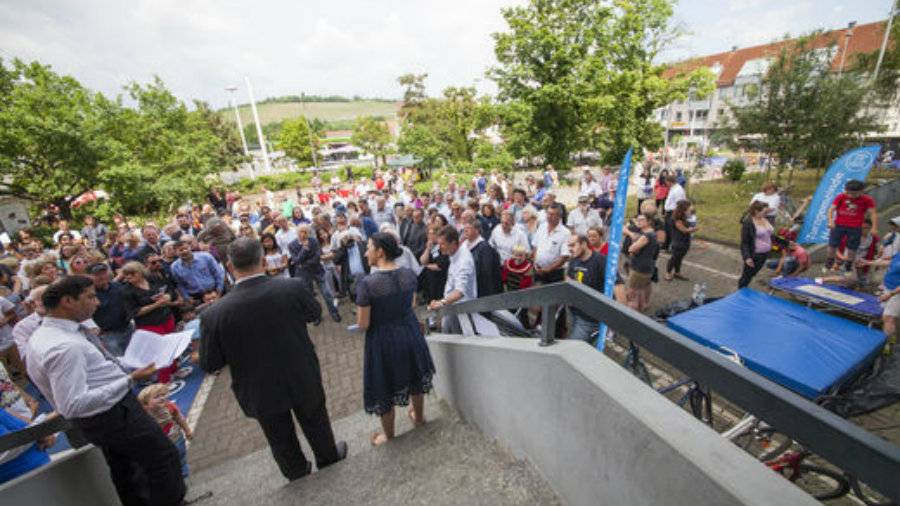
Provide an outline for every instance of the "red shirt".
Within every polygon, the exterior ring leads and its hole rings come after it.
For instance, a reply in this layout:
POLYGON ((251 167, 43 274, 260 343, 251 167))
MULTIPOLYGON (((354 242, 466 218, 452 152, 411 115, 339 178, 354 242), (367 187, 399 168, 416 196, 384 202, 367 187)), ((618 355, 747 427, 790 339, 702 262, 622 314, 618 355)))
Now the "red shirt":
POLYGON ((861 195, 854 199, 850 199, 845 193, 841 193, 834 200, 832 205, 836 208, 835 225, 858 228, 862 226, 867 210, 871 208, 875 209, 875 204, 872 198, 866 195, 861 195))

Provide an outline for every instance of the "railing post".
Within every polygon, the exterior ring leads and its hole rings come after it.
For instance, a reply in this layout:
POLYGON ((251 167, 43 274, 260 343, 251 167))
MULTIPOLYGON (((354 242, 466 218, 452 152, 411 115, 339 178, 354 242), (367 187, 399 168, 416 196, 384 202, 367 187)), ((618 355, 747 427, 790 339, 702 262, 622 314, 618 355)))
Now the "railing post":
POLYGON ((554 343, 555 339, 556 323, 555 318, 558 305, 541 305, 541 312, 542 323, 541 330, 541 338, 539 342, 539 346, 548 346, 554 343))

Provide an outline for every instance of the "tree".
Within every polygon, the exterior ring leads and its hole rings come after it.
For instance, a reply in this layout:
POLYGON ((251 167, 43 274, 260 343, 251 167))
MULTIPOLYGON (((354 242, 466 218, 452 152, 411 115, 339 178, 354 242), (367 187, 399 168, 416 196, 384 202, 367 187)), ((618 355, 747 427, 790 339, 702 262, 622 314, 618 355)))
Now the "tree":
POLYGON ((358 117, 353 131, 351 140, 352 144, 375 156, 375 164, 377 169, 378 163, 378 157, 381 157, 383 164, 386 164, 386 155, 392 152, 391 145, 392 140, 390 132, 387 126, 384 122, 380 122, 370 117, 358 117))
POLYGON ((301 117, 296 119, 286 119, 282 121, 282 127, 279 135, 280 147, 288 157, 295 159, 300 164, 307 164, 312 165, 313 161, 313 147, 310 142, 311 138, 310 132, 305 117, 301 117))
POLYGON ((437 167, 443 154, 441 142, 437 138, 427 127, 420 125, 411 125, 401 131, 398 141, 398 151, 401 153, 408 153, 421 160, 422 167, 431 168, 437 167))
POLYGON ((809 47, 810 38, 816 36, 817 32, 794 43, 784 45, 770 63, 767 71, 758 84, 747 89, 748 103, 742 106, 732 105, 732 117, 726 120, 718 137, 730 138, 735 145, 747 147, 754 144, 770 154, 778 157, 782 164, 795 160, 807 160, 819 167, 855 143, 861 135, 874 130, 875 126, 874 117, 864 112, 866 89, 858 77, 848 72, 837 74, 831 71, 834 54, 833 46, 814 50, 809 47))
POLYGON ((608 158, 621 159, 628 147, 657 144, 660 128, 649 119, 653 110, 677 98, 682 98, 692 86, 700 93, 712 89, 711 74, 706 68, 670 79, 662 79, 663 67, 652 63, 661 49, 681 31, 668 25, 673 13, 669 0, 617 0, 602 3, 594 0, 531 0, 528 6, 503 9, 502 13, 511 31, 493 34, 498 65, 489 71, 489 76, 498 83, 500 102, 521 102, 525 105, 515 111, 526 114, 526 124, 513 126, 514 130, 526 136, 534 151, 559 168, 571 166, 569 154, 588 147, 602 148, 608 158))
POLYGON ((62 217, 71 217, 71 204, 81 193, 96 188, 102 171, 102 163, 111 148, 103 136, 105 110, 117 109, 117 105, 85 88, 72 77, 56 75, 49 67, 36 62, 25 63, 16 58, 9 69, 0 59, 0 147, 1 194, 10 195, 57 207, 62 217))

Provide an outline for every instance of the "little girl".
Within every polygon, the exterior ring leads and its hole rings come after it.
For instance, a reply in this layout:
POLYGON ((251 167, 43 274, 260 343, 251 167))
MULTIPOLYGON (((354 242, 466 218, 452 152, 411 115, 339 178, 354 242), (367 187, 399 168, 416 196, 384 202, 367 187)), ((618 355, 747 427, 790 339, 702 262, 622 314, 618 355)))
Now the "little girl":
POLYGON ((288 264, 287 255, 282 253, 273 234, 265 233, 261 237, 261 241, 264 251, 266 266, 266 271, 270 277, 279 278, 288 278, 289 274, 287 270, 288 264))
POLYGON ((515 245, 512 249, 512 256, 504 263, 502 271, 502 279, 505 284, 508 291, 512 291, 529 288, 533 285, 534 272, 532 263, 528 259, 528 252, 525 246, 521 243, 515 245))
POLYGON ((159 425, 178 450, 182 465, 182 476, 187 477, 189 473, 189 467, 186 460, 186 440, 192 439, 192 432, 186 420, 174 402, 168 401, 168 387, 160 382, 146 387, 139 393, 138 399, 142 406, 159 425))

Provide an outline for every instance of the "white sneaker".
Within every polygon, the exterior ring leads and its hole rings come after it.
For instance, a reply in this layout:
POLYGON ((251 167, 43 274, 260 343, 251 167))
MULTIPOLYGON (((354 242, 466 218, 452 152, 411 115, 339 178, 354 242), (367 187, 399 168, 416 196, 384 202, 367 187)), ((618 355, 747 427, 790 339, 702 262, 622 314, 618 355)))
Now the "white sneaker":
POLYGON ((340 302, 340 299, 338 298, 334 298, 333 301, 333 305, 337 308, 340 302))

